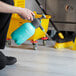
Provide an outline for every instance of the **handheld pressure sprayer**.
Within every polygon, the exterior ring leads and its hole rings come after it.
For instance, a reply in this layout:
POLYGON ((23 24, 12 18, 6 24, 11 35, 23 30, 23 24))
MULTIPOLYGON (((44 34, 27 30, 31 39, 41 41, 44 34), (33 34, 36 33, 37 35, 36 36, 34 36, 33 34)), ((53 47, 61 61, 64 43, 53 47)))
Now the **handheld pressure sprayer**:
POLYGON ((41 20, 42 18, 46 18, 47 17, 43 14, 41 18, 35 18, 33 15, 33 20, 30 24, 29 22, 25 23, 22 25, 16 30, 11 34, 12 39, 14 40, 17 45, 21 45, 23 43, 32 36, 34 35, 35 31, 36 28, 40 27, 41 30, 50 38, 47 33, 46 33, 44 29, 41 25, 41 20))

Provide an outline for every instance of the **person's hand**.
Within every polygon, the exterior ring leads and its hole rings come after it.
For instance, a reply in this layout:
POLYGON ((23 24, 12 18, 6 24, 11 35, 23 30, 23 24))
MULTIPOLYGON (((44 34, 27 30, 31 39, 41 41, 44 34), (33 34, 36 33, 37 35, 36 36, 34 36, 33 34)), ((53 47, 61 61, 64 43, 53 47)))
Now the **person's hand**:
POLYGON ((18 13, 22 18, 27 19, 33 21, 33 17, 35 14, 30 10, 26 8, 19 8, 20 10, 18 13))

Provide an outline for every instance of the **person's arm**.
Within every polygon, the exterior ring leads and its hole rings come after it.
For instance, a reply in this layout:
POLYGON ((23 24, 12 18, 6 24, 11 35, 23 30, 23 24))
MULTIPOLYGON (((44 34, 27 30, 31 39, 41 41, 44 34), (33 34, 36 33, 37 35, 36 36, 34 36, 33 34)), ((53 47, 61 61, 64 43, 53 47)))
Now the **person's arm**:
POLYGON ((33 15, 35 14, 30 10, 26 8, 22 8, 13 6, 5 3, 1 1, 0 2, 0 12, 3 13, 16 13, 20 15, 24 18, 29 20, 33 20, 32 14, 33 15))

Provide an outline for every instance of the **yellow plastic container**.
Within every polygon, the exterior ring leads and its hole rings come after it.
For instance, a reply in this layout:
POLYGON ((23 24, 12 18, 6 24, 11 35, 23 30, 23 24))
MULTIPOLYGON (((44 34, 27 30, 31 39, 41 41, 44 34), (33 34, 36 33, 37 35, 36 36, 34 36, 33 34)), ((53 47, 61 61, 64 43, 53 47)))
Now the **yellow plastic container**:
MULTIPOLYGON (((8 40, 9 39, 11 39, 11 33, 21 26, 23 24, 27 22, 32 22, 30 21, 21 19, 19 15, 17 14, 13 14, 11 19, 10 24, 7 35, 8 40)), ((42 37, 45 37, 45 33, 39 28, 37 28, 34 35, 28 40, 33 40, 34 41, 42 37)), ((42 19, 41 22, 41 24, 47 33, 49 22, 49 18, 52 18, 48 15, 47 14, 46 19, 42 19)), ((14 0, 14 6, 19 7, 25 8, 25 0, 14 0)), ((39 18, 43 15, 40 15, 35 12, 34 11, 35 15, 35 18, 39 18)))
MULTIPOLYGON (((27 22, 31 22, 32 21, 24 20, 20 18, 16 19, 18 18, 11 18, 11 20, 8 32, 7 37, 9 39, 11 39, 11 33, 21 26, 23 24, 27 22)), ((38 27, 36 30, 34 35, 29 39, 27 40, 33 40, 34 41, 46 36, 44 32, 38 27)), ((52 17, 48 15, 46 15, 46 19, 42 19, 41 22, 42 27, 44 28, 47 33, 49 23, 49 19, 52 17)), ((38 13, 34 12, 35 14, 35 18, 39 18, 43 15, 36 14, 38 13)))

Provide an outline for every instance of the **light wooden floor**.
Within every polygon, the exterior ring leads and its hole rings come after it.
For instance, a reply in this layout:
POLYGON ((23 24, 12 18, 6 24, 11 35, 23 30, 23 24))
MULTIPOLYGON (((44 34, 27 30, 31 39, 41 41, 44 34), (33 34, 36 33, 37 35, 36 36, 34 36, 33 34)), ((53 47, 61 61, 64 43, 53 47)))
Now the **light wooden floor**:
POLYGON ((29 48, 20 49, 18 48, 7 48, 6 46, 5 50, 2 50, 6 55, 13 56, 17 57, 18 62, 14 65, 10 66, 6 66, 6 68, 0 71, 0 76, 76 76, 76 51, 68 50, 69 49, 59 50, 52 48, 49 46, 43 47, 45 46, 38 46, 38 50, 34 51, 33 49, 32 51, 32 47, 33 46, 29 45, 29 48))

